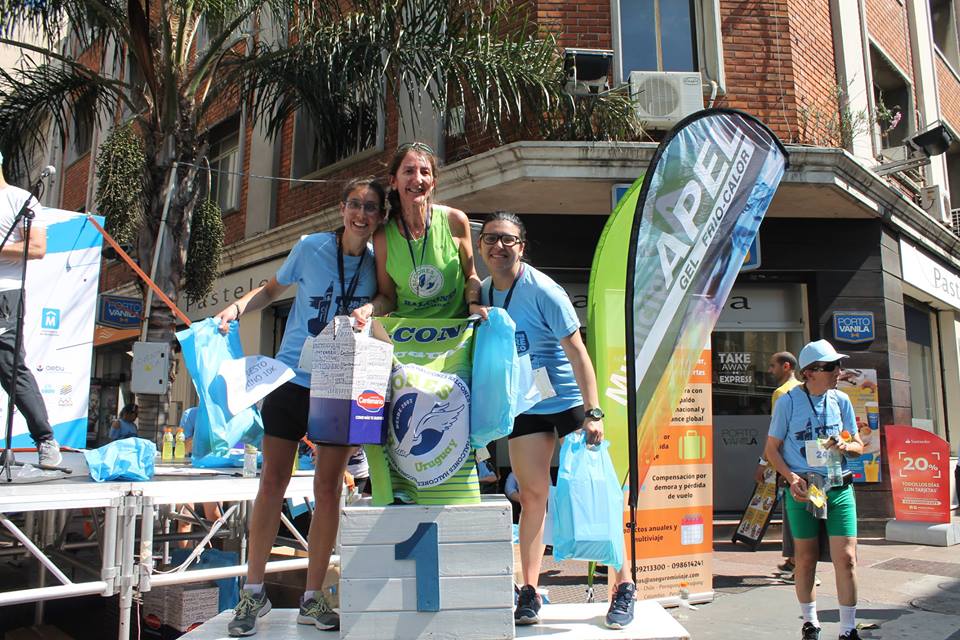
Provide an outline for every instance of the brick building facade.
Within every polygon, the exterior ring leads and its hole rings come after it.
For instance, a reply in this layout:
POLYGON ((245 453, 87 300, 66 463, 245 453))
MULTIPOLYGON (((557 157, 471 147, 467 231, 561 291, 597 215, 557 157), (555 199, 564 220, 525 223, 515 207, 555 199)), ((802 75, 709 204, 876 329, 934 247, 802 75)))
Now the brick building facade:
MULTIPOLYGON (((960 433, 960 300, 919 280, 917 274, 935 268, 960 283, 960 250, 949 202, 960 202, 960 146, 956 143, 925 166, 880 176, 877 165, 906 157, 902 142, 939 123, 960 140, 960 51, 954 0, 769 0, 747 3, 724 0, 577 0, 528 2, 542 31, 554 34, 561 47, 612 50, 611 87, 621 87, 634 71, 699 73, 703 105, 743 109, 762 119, 789 147, 792 163, 760 233, 762 267, 740 277, 737 293, 800 309, 800 316, 783 325, 761 316, 718 326, 725 342, 754 354, 756 384, 739 392, 751 401, 734 407, 717 395, 738 390, 715 388, 716 428, 745 423, 763 441, 770 383, 763 379, 768 345, 797 349, 806 340, 832 336, 831 317, 836 310, 873 311, 878 326, 873 343, 847 346, 852 366, 877 371, 882 423, 917 424, 949 439, 955 456, 960 433), (902 253, 916 248, 924 263, 905 272, 902 253), (762 344, 749 338, 755 332, 770 333, 762 344)), ((478 217, 500 208, 521 213, 531 230, 534 262, 566 286, 576 304, 583 301, 594 244, 611 209, 614 186, 631 183, 646 166, 665 127, 650 126, 648 143, 510 141, 500 144, 469 121, 460 132, 446 113, 404 127, 396 104, 380 114, 372 145, 349 157, 311 164, 309 125, 291 117, 276 140, 268 140, 229 99, 209 124, 221 132, 218 160, 243 173, 325 181, 306 183, 225 176, 227 246, 214 299, 180 302, 191 318, 209 316, 271 275, 300 234, 333 228, 340 185, 351 176, 384 174, 396 143, 416 138, 432 144, 447 161, 438 180, 438 199, 478 217)), ((60 160, 59 206, 71 209, 92 206, 91 158, 103 132, 95 132, 89 152, 60 160)), ((717 509, 739 508, 759 446, 717 447, 716 467, 743 468, 742 479, 732 474, 715 484, 717 509)), ((282 303, 243 323, 242 336, 249 352, 274 353, 287 309, 282 303)), ((104 268, 101 291, 133 292, 126 268, 112 262, 104 268)), ((888 482, 866 490, 866 513, 889 514, 888 482)), ((114 372, 126 344, 98 346, 98 372, 114 372)), ((190 405, 189 383, 177 382, 175 400, 190 405)))

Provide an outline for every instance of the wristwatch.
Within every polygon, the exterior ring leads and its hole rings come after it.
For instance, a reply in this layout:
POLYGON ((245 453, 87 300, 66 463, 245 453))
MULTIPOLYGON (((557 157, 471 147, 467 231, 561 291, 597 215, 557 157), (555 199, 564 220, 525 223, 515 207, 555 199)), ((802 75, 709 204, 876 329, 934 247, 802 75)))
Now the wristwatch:
POLYGON ((605 415, 601 408, 597 407, 592 408, 592 409, 585 411, 585 417, 592 420, 598 420, 603 419, 605 415))

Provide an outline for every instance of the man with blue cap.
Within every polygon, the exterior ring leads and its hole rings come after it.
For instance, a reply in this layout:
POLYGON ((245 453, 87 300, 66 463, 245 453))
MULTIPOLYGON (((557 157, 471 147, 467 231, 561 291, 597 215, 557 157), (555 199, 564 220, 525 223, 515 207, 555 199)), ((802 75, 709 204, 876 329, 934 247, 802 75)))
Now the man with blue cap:
POLYGON ((795 587, 803 619, 802 640, 819 640, 821 630, 816 610, 814 579, 819 552, 819 519, 825 519, 831 555, 835 570, 840 614, 840 640, 860 640, 855 621, 857 597, 856 566, 857 521, 856 504, 850 474, 845 473, 842 482, 831 483, 828 467, 829 458, 839 451, 845 471, 847 457, 857 457, 863 452, 863 445, 859 437, 853 408, 848 396, 836 388, 842 369, 839 362, 847 356, 837 352, 827 340, 819 340, 807 344, 799 354, 798 363, 802 384, 792 389, 775 404, 765 451, 766 458, 789 483, 789 490, 784 502, 795 543, 795 587))

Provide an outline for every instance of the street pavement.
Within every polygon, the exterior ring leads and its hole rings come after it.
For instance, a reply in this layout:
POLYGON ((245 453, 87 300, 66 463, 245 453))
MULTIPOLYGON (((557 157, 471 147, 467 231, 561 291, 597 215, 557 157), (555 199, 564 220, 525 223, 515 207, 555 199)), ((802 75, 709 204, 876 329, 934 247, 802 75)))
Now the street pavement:
MULTIPOLYGON (((877 626, 860 632, 864 640, 960 640, 960 547, 933 547, 887 542, 880 524, 861 532, 858 550, 858 577, 859 591, 858 622, 877 626)), ((720 537, 722 528, 716 534, 713 569, 715 597, 713 602, 700 605, 681 622, 694 640, 735 639, 764 640, 800 638, 801 620, 793 586, 775 577, 777 564, 782 561, 778 528, 772 526, 759 550, 753 553, 742 545, 729 542, 729 534, 720 537)), ((546 558, 541 584, 548 589, 551 602, 584 602, 586 585, 586 563, 554 563, 546 558)), ((839 636, 839 617, 833 567, 827 563, 820 563, 817 570, 823 584, 817 589, 818 612, 823 629, 821 640, 832 640, 839 636)), ((607 595, 602 587, 596 590, 597 600, 603 600, 607 595)), ((680 611, 672 608, 671 613, 676 617, 680 611)))

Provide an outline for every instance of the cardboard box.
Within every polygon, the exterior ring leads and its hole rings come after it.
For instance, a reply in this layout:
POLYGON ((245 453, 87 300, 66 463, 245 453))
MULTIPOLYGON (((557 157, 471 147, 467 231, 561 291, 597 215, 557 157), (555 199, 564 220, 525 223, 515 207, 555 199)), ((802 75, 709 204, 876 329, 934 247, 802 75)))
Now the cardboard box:
POLYGON ((143 594, 142 616, 146 627, 156 630, 165 625, 182 632, 190 629, 216 616, 219 612, 219 588, 201 583, 198 584, 173 585, 157 588, 143 594))
POLYGON ((313 351, 308 430, 308 437, 315 442, 341 445, 384 444, 386 440, 386 410, 389 397, 389 383, 392 366, 393 347, 382 326, 372 319, 368 324, 370 333, 354 333, 348 316, 335 317, 314 340, 313 351))

